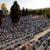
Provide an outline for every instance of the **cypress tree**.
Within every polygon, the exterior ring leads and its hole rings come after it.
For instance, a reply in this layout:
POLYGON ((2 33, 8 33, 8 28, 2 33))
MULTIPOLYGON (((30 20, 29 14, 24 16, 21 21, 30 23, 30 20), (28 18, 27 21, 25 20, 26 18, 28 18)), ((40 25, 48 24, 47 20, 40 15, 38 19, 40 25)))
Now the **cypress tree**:
POLYGON ((25 10, 23 6, 22 12, 22 16, 23 16, 27 15, 25 14, 25 10))
POLYGON ((18 1, 14 1, 14 3, 11 8, 11 12, 10 13, 12 20, 13 23, 18 23, 20 18, 20 8, 17 2, 18 1))

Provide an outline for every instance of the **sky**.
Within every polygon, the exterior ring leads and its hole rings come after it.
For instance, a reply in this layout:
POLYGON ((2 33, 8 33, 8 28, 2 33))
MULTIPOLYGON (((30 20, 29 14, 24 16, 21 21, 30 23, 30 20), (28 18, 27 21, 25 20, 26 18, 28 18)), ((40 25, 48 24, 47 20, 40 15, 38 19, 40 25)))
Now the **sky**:
MULTIPOLYGON (((20 6, 21 10, 23 7, 26 8, 31 9, 35 9, 46 8, 50 7, 50 0, 16 0, 20 6)), ((10 9, 13 4, 14 0, 0 0, 0 5, 3 3, 5 3, 7 7, 8 10, 10 10, 10 9)))

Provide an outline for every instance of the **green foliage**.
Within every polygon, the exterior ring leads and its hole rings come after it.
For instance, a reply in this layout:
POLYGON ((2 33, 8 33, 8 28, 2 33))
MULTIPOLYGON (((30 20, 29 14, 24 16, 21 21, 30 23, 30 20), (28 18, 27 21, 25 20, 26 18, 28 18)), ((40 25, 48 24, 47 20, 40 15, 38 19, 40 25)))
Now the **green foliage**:
POLYGON ((50 8, 38 9, 37 10, 29 9, 25 8, 27 9, 23 8, 21 11, 19 6, 17 2, 18 1, 14 1, 14 3, 11 8, 11 14, 10 12, 12 20, 14 23, 18 23, 18 22, 21 14, 22 16, 29 15, 43 15, 45 18, 45 16, 49 18, 50 18, 50 8))
POLYGON ((42 9, 32 10, 31 11, 30 10, 31 14, 36 15, 42 15, 47 17, 50 18, 50 8, 46 8, 42 9))
POLYGON ((25 10, 23 6, 22 12, 22 16, 25 16, 25 10))
POLYGON ((10 13, 13 23, 18 23, 20 18, 20 8, 17 2, 18 1, 14 1, 14 3, 11 8, 11 13, 10 13))
POLYGON ((29 15, 29 10, 26 8, 25 10, 23 6, 22 12, 22 16, 29 15))
POLYGON ((25 12, 27 16, 28 14, 28 9, 26 7, 26 12, 25 12))

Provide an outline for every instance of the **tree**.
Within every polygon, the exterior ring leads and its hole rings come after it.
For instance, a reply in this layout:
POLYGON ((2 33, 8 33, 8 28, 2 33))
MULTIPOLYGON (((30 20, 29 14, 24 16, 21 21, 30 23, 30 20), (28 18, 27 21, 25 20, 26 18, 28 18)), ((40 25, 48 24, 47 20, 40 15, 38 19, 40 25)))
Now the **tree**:
POLYGON ((11 8, 11 12, 10 13, 12 20, 13 23, 18 23, 20 18, 20 8, 17 2, 18 1, 14 1, 14 3, 11 8))
POLYGON ((28 9, 26 7, 26 12, 25 12, 27 16, 28 14, 28 9))
POLYGON ((25 10, 23 6, 22 12, 22 16, 23 16, 27 15, 25 14, 25 10))

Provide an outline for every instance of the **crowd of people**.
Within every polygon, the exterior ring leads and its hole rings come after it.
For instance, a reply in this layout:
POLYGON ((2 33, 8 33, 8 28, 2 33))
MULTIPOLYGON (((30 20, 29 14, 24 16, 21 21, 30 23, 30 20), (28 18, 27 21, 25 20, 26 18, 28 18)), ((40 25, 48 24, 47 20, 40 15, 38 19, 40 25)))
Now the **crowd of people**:
MULTIPOLYGON (((17 29, 14 25, 10 25, 4 24, 6 25, 3 24, 0 28, 0 49, 3 49, 10 46, 11 48, 11 44, 13 48, 16 48, 21 45, 27 42, 33 38, 35 34, 36 35, 38 33, 43 31, 48 28, 49 25, 50 27, 50 19, 45 18, 42 16, 24 16, 22 17, 21 17, 17 26, 17 29)), ((40 44, 37 46, 38 47, 40 44)), ((5 20, 5 22, 6 22, 6 21, 5 20)), ((37 41, 37 43, 38 43, 38 42, 37 41)))
POLYGON ((34 40, 30 42, 26 45, 25 45, 21 48, 18 49, 25 50, 50 50, 50 32, 47 33, 47 34, 41 37, 36 41, 34 40))

